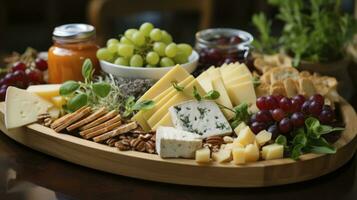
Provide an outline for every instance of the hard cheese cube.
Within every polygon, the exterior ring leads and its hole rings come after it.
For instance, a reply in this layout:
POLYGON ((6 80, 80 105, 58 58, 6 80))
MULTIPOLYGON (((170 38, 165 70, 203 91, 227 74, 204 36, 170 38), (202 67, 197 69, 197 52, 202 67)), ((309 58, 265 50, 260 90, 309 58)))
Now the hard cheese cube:
POLYGON ((244 150, 245 156, 246 163, 247 162, 254 162, 259 160, 259 149, 255 146, 257 145, 251 144, 250 144, 246 146, 244 150))
POLYGON ((204 138, 212 136, 220 135, 224 135, 228 134, 232 132, 230 125, 227 120, 224 116, 222 112, 214 101, 189 101, 173 106, 169 108, 173 124, 176 128, 194 133, 200 138, 204 138))
POLYGON ((259 132, 256 136, 256 140, 259 145, 262 146, 267 142, 271 140, 272 136, 272 133, 269 132, 265 130, 263 130, 259 132))
POLYGON ((264 146, 262 149, 262 158, 265 160, 278 159, 283 158, 284 150, 284 146, 282 145, 276 144, 272 144, 270 145, 264 146))
POLYGON ((215 152, 212 154, 212 158, 216 161, 220 163, 227 162, 232 160, 231 151, 230 149, 221 149, 217 152, 215 152))
POLYGON ((199 163, 206 163, 210 162, 210 149, 208 148, 203 148, 198 150, 197 150, 195 154, 195 161, 199 163))
POLYGON ((245 150, 244 148, 236 147, 232 149, 233 163, 236 164, 244 164, 245 162, 245 150))
POLYGON ((248 126, 244 123, 246 122, 241 122, 234 130, 234 131, 236 134, 238 136, 241 130, 242 130, 246 127, 248 126))
POLYGON ((255 140, 255 135, 248 126, 244 128, 240 131, 240 132, 236 140, 237 140, 237 142, 245 146, 249 144, 253 144, 255 140))
POLYGON ((159 126, 156 132, 156 150, 159 155, 163 158, 171 158, 169 157, 175 158, 179 157, 186 158, 193 158, 195 155, 195 151, 202 147, 202 140, 197 138, 195 134, 189 132, 176 129, 172 127, 159 126))

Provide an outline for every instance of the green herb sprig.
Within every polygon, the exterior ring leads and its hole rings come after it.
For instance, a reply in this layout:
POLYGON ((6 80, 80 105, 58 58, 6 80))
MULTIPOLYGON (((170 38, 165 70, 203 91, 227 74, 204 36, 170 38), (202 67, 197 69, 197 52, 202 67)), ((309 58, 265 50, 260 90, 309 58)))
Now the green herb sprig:
POLYGON ((194 85, 193 90, 193 96, 197 101, 201 101, 202 99, 211 100, 215 100, 219 98, 220 97, 220 93, 217 91, 216 90, 212 90, 208 92, 202 97, 199 93, 196 87, 194 85))
POLYGON ((106 82, 93 82, 93 77, 94 71, 92 63, 90 59, 86 59, 82 66, 82 75, 84 78, 84 82, 78 82, 70 80, 62 84, 59 91, 61 96, 63 96, 67 99, 67 103, 64 107, 65 111, 69 112, 73 112, 82 107, 86 105, 94 105, 98 103, 99 99, 104 98, 109 94, 112 88, 111 85, 106 82))
POLYGON ((321 125, 318 119, 310 117, 305 120, 305 127, 300 128, 293 132, 293 138, 288 144, 286 136, 280 135, 276 138, 275 143, 282 145, 284 145, 286 151, 289 153, 291 158, 295 160, 299 159, 300 156, 305 153, 319 153, 332 154, 336 152, 336 148, 327 142, 322 136, 332 132, 345 130, 343 129, 345 128, 333 127, 325 125, 321 125))
POLYGON ((128 97, 125 103, 125 110, 123 114, 124 117, 128 117, 132 115, 135 111, 144 110, 148 110, 152 109, 155 105, 155 103, 153 100, 149 100, 137 101, 135 103, 135 97, 133 96, 129 96, 131 97, 128 97))

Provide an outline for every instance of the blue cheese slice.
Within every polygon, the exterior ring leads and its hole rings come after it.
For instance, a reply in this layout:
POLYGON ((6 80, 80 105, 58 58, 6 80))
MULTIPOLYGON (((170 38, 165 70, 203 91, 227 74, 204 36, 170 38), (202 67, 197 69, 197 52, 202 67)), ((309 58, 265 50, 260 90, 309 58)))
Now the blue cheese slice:
POLYGON ((156 150, 159 155, 163 158, 179 158, 177 157, 186 158, 195 158, 195 151, 202 148, 202 139, 197 139, 197 135, 189 132, 176 129, 172 127, 158 126, 156 133, 156 150))
POLYGON ((189 101, 170 107, 169 110, 172 120, 172 122, 177 129, 188 131, 196 134, 200 138, 206 138, 212 136, 231 134, 232 130, 229 123, 218 106, 214 101, 205 101, 189 101))
POLYGON ((47 112, 54 105, 40 97, 25 90, 19 89, 15 87, 10 86, 7 90, 5 102, 5 124, 7 129, 15 128, 23 126, 37 121, 38 115, 47 112))

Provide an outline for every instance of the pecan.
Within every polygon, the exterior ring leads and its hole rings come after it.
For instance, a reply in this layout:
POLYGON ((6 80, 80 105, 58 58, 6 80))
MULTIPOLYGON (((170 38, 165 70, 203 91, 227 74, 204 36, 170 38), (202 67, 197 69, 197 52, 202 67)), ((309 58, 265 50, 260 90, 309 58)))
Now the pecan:
POLYGON ((212 137, 208 137, 206 140, 206 144, 207 143, 214 145, 219 145, 219 146, 224 142, 222 137, 218 136, 211 136, 212 137))
POLYGON ((130 143, 131 147, 135 150, 137 151, 144 152, 146 150, 145 145, 145 141, 144 141, 139 138, 135 138, 137 139, 133 139, 130 143))
POLYGON ((37 122, 45 126, 49 127, 53 122, 53 121, 49 113, 41 113, 43 114, 39 114, 37 118, 37 122))
POLYGON ((138 138, 142 140, 147 141, 151 139, 152 135, 148 133, 144 135, 139 135, 139 137, 138 138))
POLYGON ((119 139, 117 138, 111 138, 107 140, 106 143, 110 146, 114 146, 115 144, 119 139))
POLYGON ((153 141, 149 140, 150 141, 145 142, 145 151, 149 153, 155 153, 155 143, 153 141))
POLYGON ((233 138, 230 136, 224 136, 223 139, 224 143, 233 143, 233 138))
POLYGON ((116 147, 121 151, 126 151, 131 149, 130 146, 130 144, 123 143, 123 141, 119 141, 115 143, 115 147, 116 147))

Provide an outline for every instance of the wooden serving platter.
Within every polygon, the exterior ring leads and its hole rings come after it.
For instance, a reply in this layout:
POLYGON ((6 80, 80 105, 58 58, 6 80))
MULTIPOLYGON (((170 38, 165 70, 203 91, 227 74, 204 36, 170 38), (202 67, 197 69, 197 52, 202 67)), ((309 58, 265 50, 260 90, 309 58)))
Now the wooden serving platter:
POLYGON ((341 137, 335 144, 338 149, 337 153, 332 155, 314 154, 304 154, 299 161, 294 161, 288 158, 284 159, 257 162, 238 166, 230 163, 224 164, 213 163, 205 165, 199 165, 194 160, 184 159, 162 159, 156 155, 131 151, 122 152, 115 148, 93 142, 65 134, 60 134, 48 128, 38 124, 33 124, 26 127, 8 130, 4 127, 4 104, 0 103, 0 127, 1 131, 11 138, 22 144, 39 151, 58 158, 87 167, 111 173, 147 180, 178 184, 202 186, 221 187, 260 187, 285 184, 303 181, 315 178, 331 172, 342 166, 354 155, 357 145, 357 117, 353 108, 345 100, 341 104, 342 117, 346 124, 346 128, 341 137))

